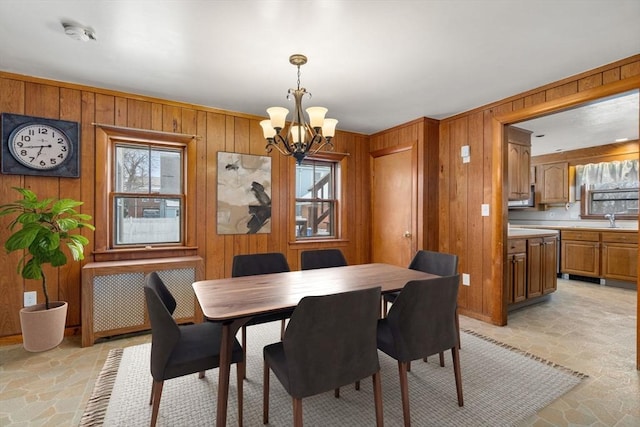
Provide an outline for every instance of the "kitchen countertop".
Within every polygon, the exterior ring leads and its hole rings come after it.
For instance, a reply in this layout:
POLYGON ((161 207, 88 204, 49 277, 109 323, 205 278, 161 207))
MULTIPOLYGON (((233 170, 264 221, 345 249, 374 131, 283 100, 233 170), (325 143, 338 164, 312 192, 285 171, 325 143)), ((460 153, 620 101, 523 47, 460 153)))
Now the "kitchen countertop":
POLYGON ((568 225, 564 226, 552 226, 544 225, 546 226, 536 225, 515 225, 511 224, 509 230, 509 235, 511 232, 511 230, 518 229, 530 230, 534 229, 555 230, 576 230, 595 231, 618 232, 638 232, 638 228, 621 227, 617 227, 613 228, 609 227, 588 226, 576 225, 572 226, 568 225))
POLYGON ((554 236, 558 235, 559 231, 552 229, 545 229, 539 228, 535 229, 531 228, 515 227, 510 227, 508 230, 508 238, 520 238, 539 237, 554 236))

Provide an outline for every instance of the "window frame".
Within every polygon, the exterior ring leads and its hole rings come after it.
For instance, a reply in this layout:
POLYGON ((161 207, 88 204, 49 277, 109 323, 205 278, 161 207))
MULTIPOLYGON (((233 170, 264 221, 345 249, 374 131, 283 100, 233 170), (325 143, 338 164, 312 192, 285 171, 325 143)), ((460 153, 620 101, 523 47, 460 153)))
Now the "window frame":
MULTIPOLYGON (((190 231, 190 225, 195 223, 195 207, 191 205, 195 199, 193 194, 195 186, 188 183, 194 179, 189 172, 195 170, 195 145, 196 136, 176 133, 128 128, 100 124, 96 124, 96 200, 95 223, 102 225, 96 228, 94 256, 96 261, 107 261, 112 260, 194 255, 197 249, 194 244, 195 236, 190 231), (182 158, 181 167, 182 181, 180 230, 181 236, 180 242, 115 245, 114 205, 115 185, 115 145, 125 145, 134 146, 139 145, 180 150, 182 158)), ((154 196, 154 193, 134 193, 133 197, 154 196)))
POLYGON ((296 232, 296 208, 299 200, 316 200, 314 199, 300 199, 296 197, 297 179, 297 163, 293 168, 294 184, 292 190, 292 224, 290 228, 292 235, 292 242, 295 244, 301 244, 317 242, 342 241, 345 233, 343 220, 346 214, 345 209, 345 201, 343 200, 346 169, 346 154, 340 153, 319 152, 311 156, 306 157, 304 161, 311 161, 323 163, 331 163, 332 171, 334 176, 333 183, 333 197, 330 199, 317 199, 322 202, 329 201, 333 203, 334 216, 333 235, 329 236, 298 236, 296 232))

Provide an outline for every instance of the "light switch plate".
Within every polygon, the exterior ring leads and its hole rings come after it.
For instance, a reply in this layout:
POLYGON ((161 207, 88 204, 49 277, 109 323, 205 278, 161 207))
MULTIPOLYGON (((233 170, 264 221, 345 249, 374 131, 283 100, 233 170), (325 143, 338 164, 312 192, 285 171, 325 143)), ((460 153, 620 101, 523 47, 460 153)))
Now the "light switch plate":
POLYGON ((461 157, 469 157, 470 155, 470 147, 467 145, 461 147, 461 157))
POLYGON ((489 208, 489 204, 482 204, 481 207, 481 215, 487 217, 485 216, 489 216, 490 209, 489 208))
POLYGON ((462 284, 466 286, 470 286, 470 274, 466 273, 463 273, 462 276, 462 284))

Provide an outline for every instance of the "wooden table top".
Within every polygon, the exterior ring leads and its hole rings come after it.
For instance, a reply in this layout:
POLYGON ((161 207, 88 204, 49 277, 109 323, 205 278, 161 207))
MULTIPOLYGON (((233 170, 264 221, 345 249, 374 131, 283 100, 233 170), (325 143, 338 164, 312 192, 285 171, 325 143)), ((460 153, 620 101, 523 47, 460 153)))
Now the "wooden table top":
POLYGON ((380 286, 383 294, 400 290, 408 281, 434 278, 438 276, 410 269, 384 264, 363 264, 349 266, 310 270, 201 281, 193 283, 195 294, 207 319, 219 321, 230 320, 294 308, 304 296, 325 295, 380 286))

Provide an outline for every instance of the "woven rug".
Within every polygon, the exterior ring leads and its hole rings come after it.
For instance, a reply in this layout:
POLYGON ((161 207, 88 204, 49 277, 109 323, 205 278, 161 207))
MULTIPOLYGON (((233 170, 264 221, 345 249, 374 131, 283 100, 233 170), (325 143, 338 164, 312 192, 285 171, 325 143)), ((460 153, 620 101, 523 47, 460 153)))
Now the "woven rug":
MULTIPOLYGON (((409 374, 409 388, 412 424, 418 426, 511 426, 534 414, 578 384, 586 376, 468 331, 461 333, 461 366, 464 401, 464 407, 458 407, 450 352, 445 353, 446 367, 440 367, 437 355, 429 358, 429 362, 415 361, 409 374)), ((149 426, 151 412, 149 400, 152 379, 149 371, 150 343, 111 351, 98 380, 81 422, 80 426, 149 426)), ((165 381, 159 412, 158 426, 210 426, 215 424, 218 370, 211 370, 201 381, 196 374, 165 381)), ((364 379, 358 392, 351 386, 342 388, 339 400, 330 392, 302 400, 305 426, 375 426, 372 381, 364 379)), ((247 380, 244 384, 244 426, 262 426, 262 346, 279 340, 279 322, 248 327, 247 380)), ((382 378, 384 422, 386 426, 402 426, 402 410, 396 361, 379 352, 382 378)), ((277 379, 271 373, 270 410, 270 426, 292 426, 292 402, 277 379)), ((231 370, 227 425, 237 425, 236 366, 231 370)))

